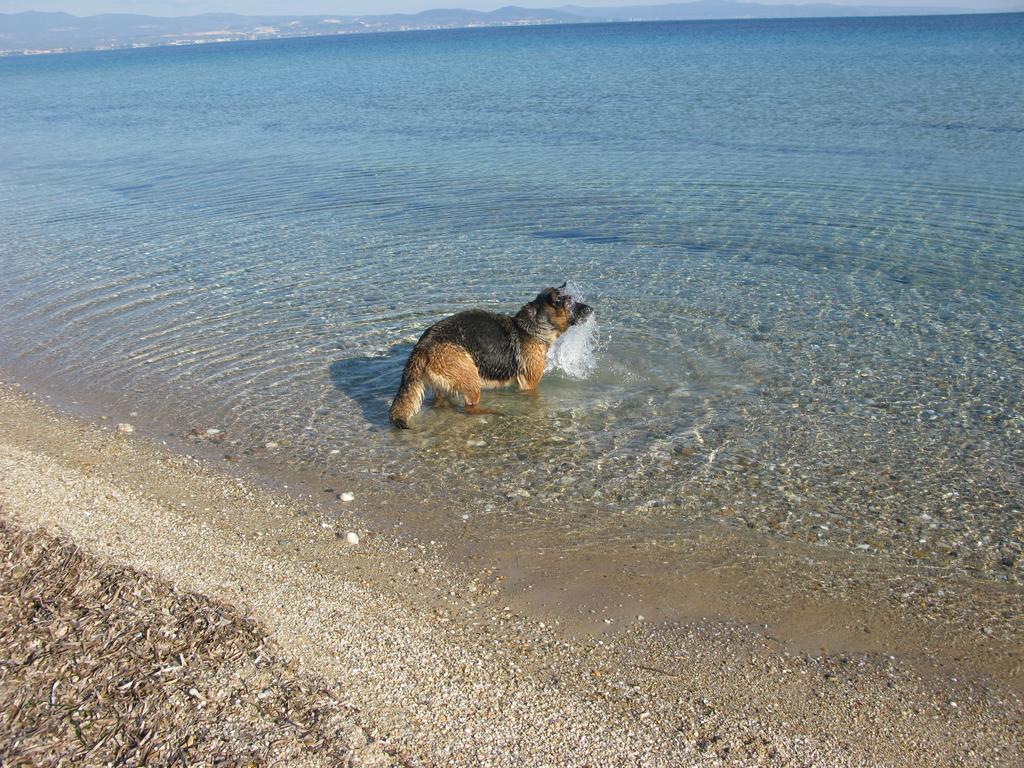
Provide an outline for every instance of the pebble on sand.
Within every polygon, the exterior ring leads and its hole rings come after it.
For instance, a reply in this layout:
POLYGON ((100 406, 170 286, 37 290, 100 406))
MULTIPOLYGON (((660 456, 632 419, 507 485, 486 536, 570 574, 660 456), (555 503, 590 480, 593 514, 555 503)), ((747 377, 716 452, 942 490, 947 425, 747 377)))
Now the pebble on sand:
POLYGON ((117 432, 123 434, 132 434, 134 431, 134 426, 129 423, 117 423, 116 428, 117 432))
POLYGON ((354 494, 350 492, 345 492, 338 494, 338 499, 346 503, 350 502, 354 500, 354 494))
POLYGON ((352 531, 350 531, 345 534, 345 539, 348 544, 355 545, 359 544, 360 540, 358 534, 352 531))

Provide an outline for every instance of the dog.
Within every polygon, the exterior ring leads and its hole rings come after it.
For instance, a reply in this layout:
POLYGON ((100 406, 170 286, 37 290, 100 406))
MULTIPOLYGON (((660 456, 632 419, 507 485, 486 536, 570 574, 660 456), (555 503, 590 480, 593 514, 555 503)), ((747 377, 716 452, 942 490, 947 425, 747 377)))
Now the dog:
POLYGON ((427 386, 434 391, 437 404, 451 396, 462 395, 466 413, 488 413, 480 405, 481 390, 517 383, 522 391, 535 391, 543 375, 548 351, 552 343, 572 326, 585 320, 593 311, 591 307, 575 300, 566 292, 564 284, 557 288, 546 288, 514 315, 504 315, 481 309, 463 311, 440 321, 427 329, 412 350, 404 368, 400 386, 389 410, 389 421, 397 428, 408 429, 410 419, 419 411, 427 386))

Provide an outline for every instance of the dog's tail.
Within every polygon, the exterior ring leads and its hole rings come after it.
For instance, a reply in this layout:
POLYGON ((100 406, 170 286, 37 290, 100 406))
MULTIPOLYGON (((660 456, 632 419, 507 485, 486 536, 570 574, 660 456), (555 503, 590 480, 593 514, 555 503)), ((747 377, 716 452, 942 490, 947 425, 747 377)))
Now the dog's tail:
POLYGON ((398 392, 389 409, 389 420, 393 426, 404 429, 409 429, 409 419, 419 411, 424 395, 424 375, 428 361, 426 353, 420 349, 414 349, 406 363, 398 392))

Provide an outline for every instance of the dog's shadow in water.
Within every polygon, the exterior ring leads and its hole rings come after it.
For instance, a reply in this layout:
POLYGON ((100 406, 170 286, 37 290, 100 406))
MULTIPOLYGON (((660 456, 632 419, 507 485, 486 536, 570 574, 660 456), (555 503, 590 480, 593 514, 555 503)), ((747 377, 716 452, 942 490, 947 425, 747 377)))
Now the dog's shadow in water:
POLYGON ((341 359, 334 362, 329 366, 329 374, 334 387, 348 396, 360 409, 365 420, 372 425, 383 427, 388 425, 388 410, 392 399, 397 391, 404 365, 414 345, 410 343, 394 346, 383 355, 341 359))
MULTIPOLYGON (((411 342, 392 347, 383 355, 341 359, 329 364, 329 374, 333 386, 346 395, 358 406, 364 419, 373 427, 389 428, 388 410, 398 388, 405 363, 414 346, 411 342)), ((525 397, 513 387, 508 389, 488 390, 486 397, 491 401, 488 410, 492 416, 502 417, 510 413, 520 416, 544 413, 544 401, 540 394, 525 397)), ((428 388, 423 406, 427 408, 433 401, 433 396, 428 388)), ((457 399, 453 404, 461 411, 461 401, 457 399)))

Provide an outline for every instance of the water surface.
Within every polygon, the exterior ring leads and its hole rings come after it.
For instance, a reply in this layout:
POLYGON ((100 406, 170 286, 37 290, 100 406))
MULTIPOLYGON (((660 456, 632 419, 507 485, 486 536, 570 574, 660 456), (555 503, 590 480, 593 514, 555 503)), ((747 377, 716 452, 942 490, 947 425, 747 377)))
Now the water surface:
POLYGON ((196 426, 223 429, 227 454, 292 467, 394 502, 385 512, 399 520, 414 506, 427 530, 467 516, 475 536, 565 548, 653 540, 708 522, 1001 579, 1020 577, 1024 496, 1024 14, 957 17, 627 24, 382 34, 0 60, 0 370, 54 390, 100 396, 114 409, 183 433, 196 426), (385 413, 410 346, 429 323, 469 306, 514 311, 541 288, 569 278, 579 284, 601 321, 597 371, 583 381, 553 371, 536 399, 505 391, 485 395, 499 415, 471 419, 456 411, 425 411, 408 434, 390 430, 385 413))

